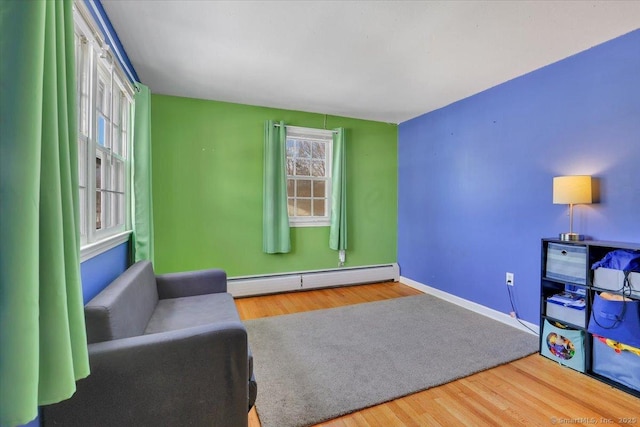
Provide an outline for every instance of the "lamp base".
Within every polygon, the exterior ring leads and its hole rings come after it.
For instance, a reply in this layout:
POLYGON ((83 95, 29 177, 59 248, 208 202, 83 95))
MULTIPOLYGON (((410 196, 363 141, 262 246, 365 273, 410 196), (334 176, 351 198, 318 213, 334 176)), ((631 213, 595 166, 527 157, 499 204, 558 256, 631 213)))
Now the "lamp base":
POLYGON ((565 241, 579 241, 584 240, 584 235, 581 235, 577 233, 569 232, 567 233, 560 233, 559 236, 560 240, 565 241))

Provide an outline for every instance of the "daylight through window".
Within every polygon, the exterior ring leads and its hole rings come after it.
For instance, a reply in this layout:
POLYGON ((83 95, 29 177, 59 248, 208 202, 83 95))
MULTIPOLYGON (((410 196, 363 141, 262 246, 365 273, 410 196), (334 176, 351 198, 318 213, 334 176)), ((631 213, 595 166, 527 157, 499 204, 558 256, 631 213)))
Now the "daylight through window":
POLYGON ((129 163, 131 144, 131 111, 133 103, 133 89, 105 46, 87 13, 81 13, 76 2, 76 8, 74 12, 77 90, 78 128, 78 158, 81 246, 89 245, 123 232, 128 229, 128 206, 130 182, 129 163))
POLYGON ((332 131, 297 127, 287 126, 286 152, 287 156, 287 189, 288 211, 291 226, 328 226, 330 212, 332 131))

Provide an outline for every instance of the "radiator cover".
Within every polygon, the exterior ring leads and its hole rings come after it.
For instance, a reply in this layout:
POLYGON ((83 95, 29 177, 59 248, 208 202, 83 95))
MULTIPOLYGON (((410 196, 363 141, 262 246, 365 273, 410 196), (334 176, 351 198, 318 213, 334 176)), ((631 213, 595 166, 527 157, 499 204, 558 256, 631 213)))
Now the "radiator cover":
POLYGON ((228 292, 235 297, 259 295, 321 288, 390 281, 399 281, 399 267, 397 263, 390 264, 345 268, 265 275, 237 277, 228 278, 228 292))

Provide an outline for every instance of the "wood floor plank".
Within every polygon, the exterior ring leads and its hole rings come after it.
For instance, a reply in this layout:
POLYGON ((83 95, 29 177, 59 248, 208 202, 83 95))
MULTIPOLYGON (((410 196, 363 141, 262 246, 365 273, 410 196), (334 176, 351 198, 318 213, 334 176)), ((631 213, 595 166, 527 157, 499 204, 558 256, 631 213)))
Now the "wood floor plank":
MULTIPOLYGON (((640 399, 556 363, 539 355, 534 355, 455 381, 322 423, 314 427, 344 427, 485 426, 550 426, 556 424, 586 425, 601 424, 630 426, 630 423, 619 424, 619 418, 636 418, 636 425, 640 425, 640 399)), ((399 283, 388 282, 376 284, 334 288, 235 299, 241 319, 245 320, 342 306, 421 294, 417 290, 399 283)), ((249 414, 249 427, 261 427, 258 415, 254 408, 249 414)), ((258 378, 258 394, 260 389, 258 378)))
POLYGON ((462 381, 457 381, 456 384, 458 391, 457 395, 460 399, 454 399, 454 405, 456 405, 458 411, 467 411, 473 416, 473 420, 477 421, 476 425, 480 425, 493 426, 497 420, 498 416, 494 411, 496 409, 491 405, 482 396, 478 396, 472 389, 468 387, 466 382, 462 381))
POLYGON ((396 416, 401 423, 402 426, 413 427, 420 427, 421 425, 420 420, 421 418, 419 414, 415 413, 409 405, 404 404, 403 400, 394 400, 386 404, 389 408, 396 416))
POLYGON ((362 415, 368 426, 373 427, 396 427, 400 425, 400 422, 395 416, 388 406, 384 405, 379 405, 372 408, 368 408, 362 411, 362 415))

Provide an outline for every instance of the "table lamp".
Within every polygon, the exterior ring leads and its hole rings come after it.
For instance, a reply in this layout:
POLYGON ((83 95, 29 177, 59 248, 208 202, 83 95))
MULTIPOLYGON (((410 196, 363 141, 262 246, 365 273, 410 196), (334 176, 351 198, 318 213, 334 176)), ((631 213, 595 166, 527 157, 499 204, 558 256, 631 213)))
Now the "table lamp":
POLYGON ((585 236, 573 232, 573 204, 588 204, 592 203, 592 180, 591 176, 580 175, 578 176, 561 176, 553 178, 553 204, 569 204, 570 208, 570 230, 566 233, 559 233, 560 240, 569 241, 574 241, 583 240, 585 236))

